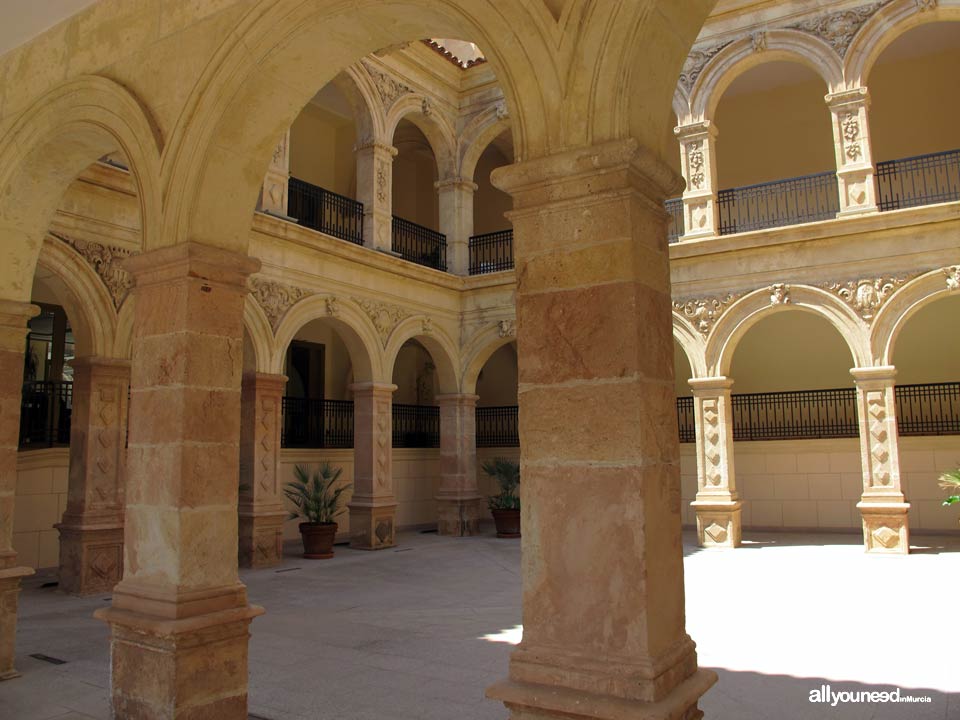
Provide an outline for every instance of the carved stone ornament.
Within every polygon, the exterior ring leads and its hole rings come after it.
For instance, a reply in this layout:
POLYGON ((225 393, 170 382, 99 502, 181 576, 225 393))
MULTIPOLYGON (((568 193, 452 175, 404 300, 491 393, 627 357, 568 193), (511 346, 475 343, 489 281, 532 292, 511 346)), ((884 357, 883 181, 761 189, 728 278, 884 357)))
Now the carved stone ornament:
POLYGON ((886 3, 878 2, 851 9, 824 14, 796 24, 789 27, 818 36, 829 44, 841 57, 845 55, 854 37, 864 23, 886 3))
POLYGON ((904 277, 879 277, 862 279, 840 283, 828 283, 821 286, 835 293, 864 319, 869 322, 873 320, 876 313, 883 304, 896 290, 907 282, 908 278, 904 277))
POLYGON ((509 117, 509 112, 505 101, 501 100, 496 104, 495 109, 496 117, 499 121, 509 117))
POLYGON ((326 297, 325 306, 327 313, 330 317, 338 317, 340 313, 340 307, 338 299, 334 296, 326 297))
POLYGON ((946 285, 949 290, 956 290, 960 289, 960 265, 955 265, 943 269, 943 272, 946 278, 946 285))
POLYGON ((754 33, 751 38, 752 51, 756 53, 764 51, 767 49, 767 34, 763 31, 754 33))
POLYGON ((841 124, 842 132, 845 143, 845 155, 852 161, 856 161, 862 156, 862 151, 859 139, 860 134, 859 115, 855 112, 846 112, 841 117, 841 124))
POLYGON ((936 9, 938 2, 937 0, 916 0, 917 7, 920 12, 924 12, 930 10, 936 9))
POLYGON ((501 338, 513 337, 516 336, 516 325, 515 320, 500 320, 498 324, 498 333, 501 338))
POLYGON ((274 331, 276 331, 283 317, 290 308, 300 300, 313 294, 309 291, 302 288, 287 285, 274 281, 251 277, 248 282, 251 293, 264 311, 274 331))
POLYGON ((733 41, 731 41, 705 48, 692 50, 688 56, 682 69, 679 80, 681 86, 689 93, 706 64, 722 50, 733 41))
POLYGON ((401 321, 410 316, 408 312, 397 306, 360 298, 352 298, 368 316, 371 320, 380 337, 382 343, 385 348, 392 332, 401 321))
POLYGON ((424 97, 421 102, 421 110, 422 114, 426 117, 430 117, 432 113, 432 107, 429 98, 424 97))
POLYGON ((432 334, 434 330, 432 318, 423 318, 421 325, 421 330, 424 335, 428 335, 432 334))
POLYGON ((386 109, 389 109, 401 96, 414 92, 411 88, 383 72, 367 60, 362 60, 361 62, 370 75, 374 83, 386 109))
POLYGON ((703 185, 705 180, 704 171, 704 167, 705 161, 702 141, 695 141, 688 146, 688 161, 691 185, 696 189, 700 189, 703 185))
POLYGON ((691 321, 694 326, 704 337, 708 335, 714 324, 733 302, 743 295, 728 293, 727 295, 676 301, 673 302, 673 308, 691 321))
POLYGON ((791 302, 790 295, 790 286, 782 283, 772 285, 769 289, 771 305, 777 305, 788 304, 791 302))
POLYGON ((387 194, 386 190, 387 184, 387 173, 383 162, 377 162, 376 181, 376 186, 377 200, 382 204, 386 203, 387 199, 387 194))
POLYGON ((271 164, 274 168, 286 171, 288 166, 287 151, 288 137, 289 137, 288 133, 285 133, 275 148, 271 160, 271 164))
POLYGON ((135 253, 129 250, 100 244, 96 242, 71 238, 53 233, 49 233, 54 237, 70 246, 79 253, 97 274, 105 286, 113 302, 115 309, 119 309, 133 286, 133 280, 121 266, 122 261, 135 253))

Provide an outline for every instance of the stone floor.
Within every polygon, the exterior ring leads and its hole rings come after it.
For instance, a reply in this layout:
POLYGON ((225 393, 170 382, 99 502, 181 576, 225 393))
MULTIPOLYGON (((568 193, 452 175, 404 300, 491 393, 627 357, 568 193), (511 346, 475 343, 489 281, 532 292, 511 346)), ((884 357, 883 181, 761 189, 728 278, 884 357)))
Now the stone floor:
MULTIPOLYGON (((933 720, 960 719, 960 677, 956 664, 960 553, 959 538, 915 537, 916 552, 907 558, 864 556, 855 535, 748 534, 744 549, 699 551, 687 539, 686 575, 688 630, 697 641, 701 665, 717 669, 721 680, 701 701, 708 720, 933 720), (902 687, 905 694, 930 695, 930 704, 810 704, 809 693, 824 683, 834 691, 902 687)), ((372 554, 339 547, 334 561, 306 561, 291 555, 280 569, 242 572, 252 601, 268 607, 268 614, 254 621, 251 648, 250 718, 338 720, 474 720, 507 718, 503 707, 482 697, 484 687, 505 675, 511 643, 519 639, 519 542, 485 537, 458 540, 408 532, 396 549, 372 554)), ((0 685, 0 719, 13 720, 107 718, 108 648, 106 627, 90 617, 108 596, 79 600, 41 586, 52 577, 42 573, 28 582, 21 599, 18 667, 24 677, 0 685), (59 666, 32 657, 36 653, 67 661, 59 666)))

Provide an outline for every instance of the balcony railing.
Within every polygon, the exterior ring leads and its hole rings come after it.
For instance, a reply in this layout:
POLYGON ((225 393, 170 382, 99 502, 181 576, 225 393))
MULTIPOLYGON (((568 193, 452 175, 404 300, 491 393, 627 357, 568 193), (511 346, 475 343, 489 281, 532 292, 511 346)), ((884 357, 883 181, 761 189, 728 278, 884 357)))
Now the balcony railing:
POLYGON ((483 274, 508 270, 514 268, 513 247, 513 229, 473 236, 469 241, 469 275, 483 274))
POLYGON ((685 234, 684 215, 683 203, 682 198, 675 198, 664 201, 664 207, 669 215, 668 224, 668 243, 672 244, 678 242, 680 237, 685 234))
POLYGON ((723 190, 718 192, 718 204, 720 219, 720 234, 723 235, 830 219, 834 218, 839 209, 837 175, 832 172, 818 174, 723 190))
POLYGON ((877 163, 876 171, 879 210, 885 211, 960 200, 960 150, 948 151, 877 163))
POLYGON ((949 383, 902 385, 895 387, 895 394, 897 410, 898 434, 903 436, 960 434, 960 382, 949 383))
POLYGON ((393 431, 393 448, 440 448, 440 418, 439 407, 435 406, 393 404, 392 409, 393 431))
POLYGON ((28 382, 23 385, 21 402, 19 444, 21 449, 47 448, 60 445, 69 446, 73 395, 73 384, 69 382, 28 382))
POLYGON ((519 447, 518 414, 518 406, 497 406, 493 407, 477 407, 476 412, 476 447, 519 447))
POLYGON ((288 184, 288 215, 297 219, 298 224, 359 245, 363 245, 363 204, 357 201, 298 179, 291 177, 288 184))
POLYGON ((352 448, 354 437, 354 418, 352 402, 284 397, 282 403, 283 421, 280 446, 292 448, 352 448))
POLYGON ((679 438, 681 443, 688 443, 696 441, 694 402, 694 398, 690 396, 676 398, 678 428, 679 438))
POLYGON ((446 238, 443 234, 393 215, 392 228, 392 250, 407 260, 422 265, 443 271, 447 270, 446 245, 446 238))

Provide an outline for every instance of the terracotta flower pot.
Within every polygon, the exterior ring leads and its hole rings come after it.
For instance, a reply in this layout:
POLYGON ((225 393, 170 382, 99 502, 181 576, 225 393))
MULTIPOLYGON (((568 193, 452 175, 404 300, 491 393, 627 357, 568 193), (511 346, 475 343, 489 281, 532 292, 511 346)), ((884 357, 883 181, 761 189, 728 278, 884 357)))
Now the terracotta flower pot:
POLYGON ((304 547, 303 557, 309 559, 329 559, 334 556, 333 545, 338 527, 337 523, 320 524, 303 522, 298 525, 301 533, 304 547))
POLYGON ((521 537, 521 521, 520 510, 504 509, 494 509, 492 512, 494 519, 498 538, 517 538, 521 537))

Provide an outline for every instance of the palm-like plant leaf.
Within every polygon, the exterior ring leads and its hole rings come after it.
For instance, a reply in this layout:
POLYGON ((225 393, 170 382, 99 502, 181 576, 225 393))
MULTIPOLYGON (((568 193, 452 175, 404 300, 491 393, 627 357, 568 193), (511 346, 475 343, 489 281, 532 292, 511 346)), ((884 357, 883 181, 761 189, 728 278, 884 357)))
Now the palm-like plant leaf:
MULTIPOLYGON (((949 471, 942 474, 939 479, 939 485, 943 490, 954 491, 960 489, 960 469, 949 471)), ((955 504, 960 504, 960 494, 951 494, 944 500, 943 505, 947 506, 955 504)))
POLYGON ((334 466, 328 461, 323 461, 314 472, 302 465, 295 466, 294 473, 295 479, 284 486, 284 494, 296 509, 290 513, 290 519, 301 518, 310 523, 327 524, 335 522, 335 517, 343 511, 341 496, 344 491, 352 487, 351 483, 341 484, 339 480, 343 468, 334 466))
POLYGON ((482 468, 488 475, 496 479, 500 488, 500 494, 488 498, 488 504, 491 510, 520 510, 519 488, 520 482, 520 467, 518 462, 504 458, 496 457, 483 463, 482 468))

